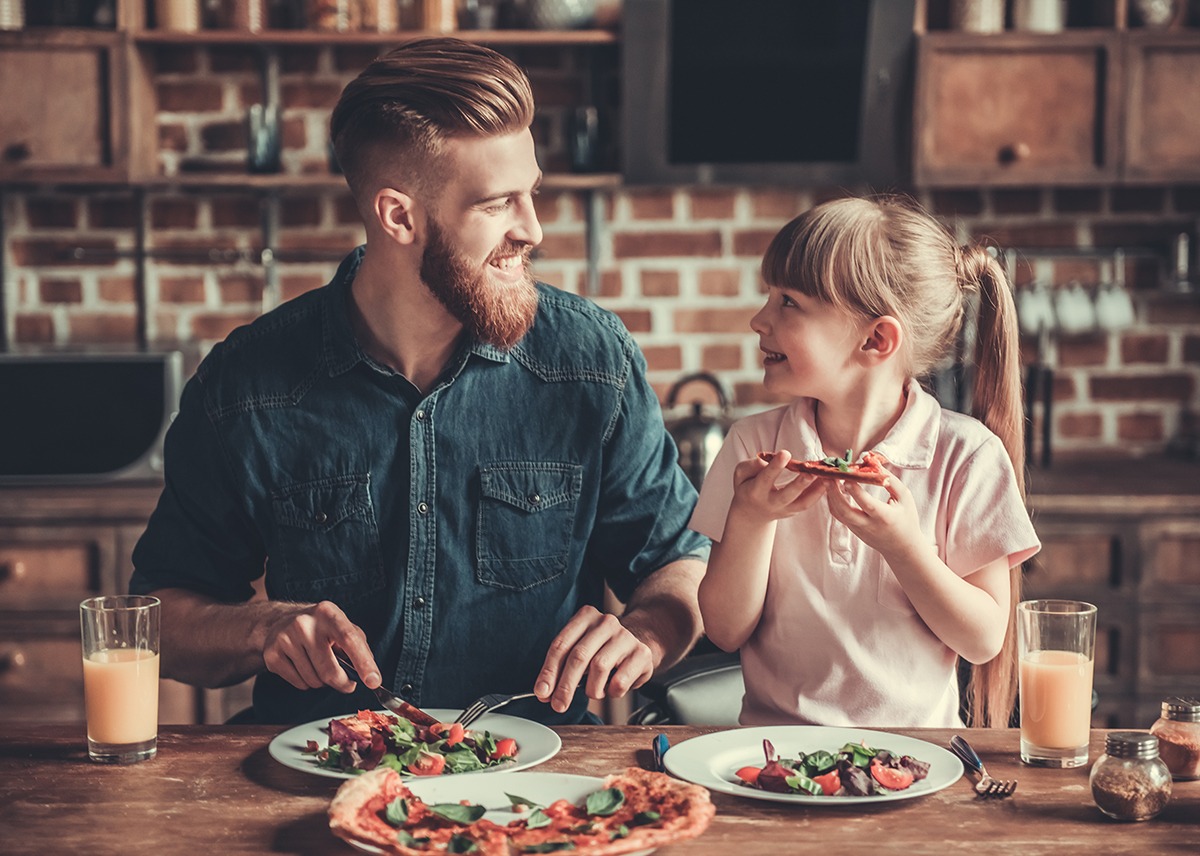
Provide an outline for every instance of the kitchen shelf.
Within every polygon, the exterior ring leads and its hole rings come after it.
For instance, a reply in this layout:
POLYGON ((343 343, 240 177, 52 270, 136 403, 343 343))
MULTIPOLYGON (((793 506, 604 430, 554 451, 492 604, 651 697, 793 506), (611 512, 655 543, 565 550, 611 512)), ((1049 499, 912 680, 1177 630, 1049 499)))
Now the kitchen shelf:
POLYGON ((431 37, 448 36, 479 44, 525 46, 582 46, 615 44, 619 38, 616 33, 606 30, 551 31, 533 30, 467 30, 447 32, 410 30, 385 33, 362 31, 333 32, 306 30, 264 30, 257 32, 212 29, 190 32, 145 30, 132 33, 133 42, 139 45, 237 45, 260 46, 343 46, 382 44, 397 44, 431 37))
MULTIPOLYGON (((280 173, 268 174, 224 173, 198 173, 173 176, 161 176, 125 181, 81 180, 65 177, 60 181, 0 181, 0 188, 61 187, 100 189, 124 189, 154 191, 185 190, 280 190, 337 190, 346 188, 344 177, 334 174, 320 174, 302 175, 280 173)), ((619 173, 548 173, 543 178, 542 189, 560 191, 585 191, 618 189, 622 182, 619 173)))

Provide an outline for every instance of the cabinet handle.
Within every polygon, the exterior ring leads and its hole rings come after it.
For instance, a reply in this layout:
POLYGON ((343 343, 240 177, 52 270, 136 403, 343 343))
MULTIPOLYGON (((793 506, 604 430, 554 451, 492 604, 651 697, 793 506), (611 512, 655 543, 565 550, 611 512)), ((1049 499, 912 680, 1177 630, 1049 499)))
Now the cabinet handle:
POLYGON ((19 141, 13 143, 7 144, 0 155, 4 161, 11 163, 18 163, 29 159, 32 155, 32 151, 28 143, 23 141, 19 141))
POLYGON ((1000 147, 998 154, 998 159, 1001 164, 1013 164, 1028 159, 1031 154, 1031 148, 1027 143, 1021 142, 1017 142, 1000 147))
POLYGON ((12 650, 0 654, 0 676, 6 675, 26 665, 27 659, 23 652, 19 650, 12 650))
POLYGON ((8 582, 17 582, 23 580, 27 574, 27 564, 19 559, 14 561, 0 564, 0 584, 8 582))

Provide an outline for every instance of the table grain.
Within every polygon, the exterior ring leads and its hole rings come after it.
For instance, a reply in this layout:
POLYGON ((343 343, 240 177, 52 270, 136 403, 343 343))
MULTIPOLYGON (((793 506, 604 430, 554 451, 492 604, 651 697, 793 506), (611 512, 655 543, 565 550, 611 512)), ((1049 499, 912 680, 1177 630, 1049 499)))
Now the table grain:
MULTIPOLYGON (((58 853, 118 854, 351 854, 356 852, 328 832, 325 809, 341 781, 286 768, 269 757, 267 744, 285 728, 265 726, 168 726, 161 729, 157 758, 134 766, 112 767, 88 763, 83 735, 73 727, 16 724, 0 736, 0 853, 18 856, 58 853)), ((1094 807, 1088 786, 1088 769, 1054 770, 1020 766, 1017 730, 963 730, 994 776, 1020 779, 1018 794, 1002 802, 977 799, 966 777, 945 790, 920 798, 871 806, 826 804, 805 808, 713 793, 718 814, 702 838, 658 850, 659 856, 748 856, 752 854, 954 854, 1151 854, 1200 853, 1200 782, 1175 782, 1172 802, 1162 815, 1148 822, 1129 824, 1108 820, 1094 807)), ((720 729, 699 727, 576 726, 559 728, 563 750, 537 770, 601 776, 630 765, 649 766, 651 738, 662 730, 673 743, 720 729)), ((944 746, 954 731, 898 728, 896 732, 944 746)), ((1104 731, 1096 730, 1090 741, 1093 761, 1103 750, 1104 731)))

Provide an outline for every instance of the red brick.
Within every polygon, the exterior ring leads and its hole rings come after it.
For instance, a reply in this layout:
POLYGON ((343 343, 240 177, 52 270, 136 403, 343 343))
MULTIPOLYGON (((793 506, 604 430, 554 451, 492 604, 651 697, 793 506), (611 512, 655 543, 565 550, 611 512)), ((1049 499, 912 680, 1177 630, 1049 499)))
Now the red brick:
POLYGON ((160 81, 155 85, 158 101, 158 110, 167 113, 189 113, 218 112, 222 107, 222 88, 220 83, 193 79, 185 82, 160 81))
POLYGON ((286 301, 323 286, 327 283, 327 278, 314 274, 289 274, 280 276, 280 290, 282 299, 286 301))
POLYGON ((742 369, 742 348, 736 345, 706 345, 701 350, 701 365, 704 370, 712 372, 717 371, 736 371, 742 369))
POLYGON ((614 311, 630 333, 647 333, 652 331, 652 320, 651 313, 647 310, 615 309, 614 311))
MULTIPOLYGON (((310 74, 318 71, 318 51, 312 47, 286 47, 279 49, 280 69, 283 74, 301 73, 310 74)), ((357 67, 360 69, 370 61, 369 57, 357 67)))
POLYGON ((236 72, 259 73, 260 63, 257 48, 237 46, 211 46, 208 51, 211 70, 215 73, 236 72))
POLYGON ((1162 188, 1136 187, 1116 187, 1111 190, 1111 208, 1114 213, 1142 212, 1151 213, 1157 213, 1164 210, 1166 203, 1166 190, 1162 188))
POLYGON ((87 205, 89 226, 99 229, 120 229, 127 230, 136 228, 139 215, 138 208, 133 199, 127 198, 102 197, 88 200, 87 205))
POLYGON ((761 257, 766 251, 771 241, 779 230, 770 230, 736 230, 733 236, 733 249, 734 255, 741 256, 761 257))
POLYGON ((794 191, 762 189, 764 190, 752 190, 750 194, 753 216, 757 218, 779 219, 781 226, 804 211, 808 206, 803 204, 799 193, 794 191))
POLYGON ((573 259, 583 259, 586 255, 586 246, 584 236, 579 233, 559 233, 557 234, 545 235, 537 250, 539 256, 552 260, 573 259))
POLYGON ((1183 344, 1183 358, 1185 362, 1190 363, 1200 364, 1200 334, 1189 334, 1184 337, 1183 344))
POLYGON ((740 292, 741 272, 734 269, 706 269, 699 272, 699 294, 707 296, 737 296, 740 292))
POLYGON ((187 150, 188 144, 188 131, 184 125, 175 123, 165 122, 157 126, 158 147, 160 151, 173 152, 183 152, 187 150))
POLYGON ((982 193, 975 190, 943 190, 931 192, 930 197, 931 212, 940 216, 970 216, 982 213, 984 201, 982 193))
POLYGON ((126 276, 102 277, 98 283, 98 291, 100 300, 105 302, 128 303, 136 303, 136 292, 133 278, 126 276))
POLYGON ((844 186, 828 186, 826 187, 819 187, 811 191, 811 195, 814 206, 822 203, 828 201, 845 198, 869 192, 870 188, 864 187, 855 188, 844 186))
POLYGON ((1124 414, 1119 416, 1117 422, 1117 429, 1118 439, 1122 441, 1158 442, 1165 439, 1166 432, 1162 415, 1157 413, 1140 413, 1136 414, 1124 414))
POLYGON ((246 274, 232 274, 219 277, 218 284, 220 293, 221 305, 226 307, 230 304, 261 303, 264 285, 262 277, 246 274))
POLYGON ((1076 281, 1085 284, 1094 285, 1100 283, 1100 263, 1098 259, 1084 258, 1072 258, 1062 257, 1054 260, 1054 272, 1053 281, 1060 285, 1076 281))
POLYGON ((164 256, 186 256, 190 258, 179 260, 166 260, 163 264, 180 263, 192 264, 197 263, 193 258, 201 260, 205 263, 220 255, 237 253, 238 249, 231 239, 225 236, 197 235, 180 232, 178 233, 160 233, 155 235, 155 249, 162 251, 164 256))
POLYGON ((544 266, 540 268, 535 265, 534 274, 535 279, 546 284, 574 293, 581 293, 580 276, 572 276, 569 281, 563 269, 557 267, 547 270, 544 266))
POLYGON ((679 257, 715 257, 721 254, 721 234, 713 229, 693 232, 666 231, 644 232, 620 232, 613 235, 614 256, 619 259, 630 258, 679 257))
POLYGON ((731 309, 677 309, 674 313, 673 330, 678 333, 750 333, 749 322, 758 308, 731 309))
POLYGON ((331 254, 340 254, 347 253, 363 242, 362 235, 349 235, 343 232, 330 231, 326 230, 318 232, 295 230, 285 230, 280 237, 278 250, 285 251, 295 250, 302 253, 327 251, 331 254))
POLYGON ((282 103, 285 109, 315 109, 330 110, 337 102, 343 87, 335 83, 326 83, 310 80, 301 80, 284 83, 281 88, 281 95, 282 103))
POLYGON ((1102 366, 1107 363, 1109 350, 1108 338, 1103 336, 1085 335, 1078 336, 1064 336, 1060 338, 1058 346, 1059 363, 1063 368, 1092 367, 1102 366))
POLYGON ((678 345, 670 345, 666 346, 648 346, 641 348, 646 359, 648 369, 652 371, 678 370, 682 368, 682 351, 678 345))
POLYGON ((333 204, 334 222, 340 225, 362 225, 362 219, 353 197, 347 192, 336 197, 333 204))
POLYGON ((203 150, 210 152, 226 152, 246 149, 247 145, 246 129, 244 123, 238 122, 219 121, 206 124, 201 129, 200 134, 203 150))
POLYGON ((155 51, 154 62, 155 71, 159 74, 178 74, 191 73, 197 71, 199 67, 199 49, 193 49, 179 45, 162 46, 155 51))
POLYGON ((1053 393, 1052 397, 1054 401, 1067 401, 1074 400, 1077 396, 1077 391, 1076 384, 1073 378, 1062 373, 1056 373, 1053 379, 1053 393))
POLYGON ((48 344, 54 342, 54 325, 51 316, 46 314, 21 313, 16 315, 14 319, 15 329, 15 342, 23 344, 48 344))
POLYGON ((82 283, 77 279, 42 279, 40 283, 40 299, 43 304, 76 304, 82 302, 82 283))
POLYGON ((74 198, 29 197, 25 201, 26 216, 30 227, 35 229, 74 228, 78 228, 78 207, 74 198))
POLYGON ((135 343, 137 338, 137 320, 135 316, 125 315, 89 313, 71 316, 68 323, 70 340, 74 343, 84 344, 93 343, 135 343))
POLYGON ((1041 212, 1042 202, 1042 195, 1040 190, 1029 188, 1015 188, 1013 189, 995 189, 991 192, 993 212, 1000 215, 1035 214, 1041 212))
POLYGON ((1176 373, 1161 373, 1161 374, 1118 376, 1094 376, 1089 379, 1089 394, 1094 401, 1186 401, 1194 394, 1195 382, 1191 375, 1176 373))
POLYGON ((1102 210, 1104 199, 1102 190, 1087 188, 1059 188, 1052 191, 1053 204, 1056 211, 1063 213, 1098 213, 1102 210))
POLYGON ((1013 284, 1016 286, 1025 286, 1034 282, 1036 278, 1034 268, 1032 262, 1027 257, 1021 256, 1017 257, 1014 276, 1015 280, 1013 284))
POLYGON ((1147 319, 1151 324, 1200 326, 1200 302, 1190 297, 1179 297, 1157 299, 1147 304, 1147 319))
POLYGON ((1100 437, 1102 433, 1102 421, 1100 415, 1094 412, 1086 412, 1084 413, 1074 413, 1060 414, 1057 419, 1056 433, 1064 439, 1095 439, 1100 437))
POLYGON ((679 274, 675 271, 656 271, 648 270, 641 273, 641 291, 644 297, 667 297, 678 296, 680 292, 679 274))
POLYGON ((674 193, 669 190, 647 190, 643 191, 631 191, 626 194, 629 204, 632 217, 639 220, 660 220, 673 218, 675 213, 675 202, 674 193))
POLYGON ((197 202, 191 198, 171 198, 154 198, 150 204, 150 219, 152 228, 164 230, 177 229, 195 229, 198 221, 198 209, 197 202))
POLYGON ((1031 248, 1054 247, 1076 247, 1078 242, 1077 231, 1074 223, 1064 222, 1045 222, 1036 224, 1022 225, 1008 225, 989 223, 972 226, 971 231, 976 238, 989 240, 1001 247, 1024 247, 1031 248))
POLYGON ((258 314, 248 313, 216 314, 211 313, 203 313, 192 317, 191 324, 193 336, 198 339, 211 340, 222 340, 231 332, 238 327, 249 323, 256 318, 258 314))
POLYGON ((203 278, 198 276, 160 276, 158 284, 158 297, 160 302, 179 304, 203 304, 205 300, 205 291, 203 278))
POLYGON ((535 212, 540 223, 554 223, 564 220, 575 222, 580 220, 580 216, 578 206, 574 198, 574 194, 542 190, 534 199, 535 212))
MULTIPOLYGON (((285 150, 305 149, 308 144, 308 127, 304 119, 296 117, 282 119, 281 125, 281 146, 285 150)), ((319 162, 322 171, 330 172, 329 160, 328 155, 319 162)))
POLYGON ((691 205, 691 219, 716 219, 727 220, 734 218, 736 202, 736 192, 729 190, 705 189, 692 189, 689 193, 691 205))
POLYGON ((530 80, 534 101, 539 108, 572 106, 582 101, 581 82, 578 78, 568 77, 561 74, 543 74, 534 72, 530 76, 530 80))
POLYGON ((362 45, 355 45, 347 46, 339 45, 332 50, 334 69, 340 72, 350 71, 356 74, 361 71, 375 59, 385 52, 386 48, 380 46, 362 45))
POLYGON ((9 245, 14 264, 19 267, 47 267, 64 266, 96 268, 101 267, 111 267, 115 262, 115 242, 110 239, 87 238, 80 237, 68 240, 32 239, 13 239, 9 245), (99 257, 77 258, 75 254, 76 249, 95 252, 99 257), (113 259, 105 262, 104 257, 113 259))
MULTIPOLYGON (((223 194, 212 198, 210 205, 212 225, 217 228, 258 229, 262 222, 262 209, 260 200, 256 196, 236 194, 231 195, 223 194)), ((288 203, 284 203, 281 208, 286 210, 288 203)))
POLYGON ((280 224, 285 227, 306 226, 319 226, 321 221, 321 198, 316 196, 288 196, 280 206, 280 224))
POLYGON ((1166 335, 1138 334, 1127 334, 1121 338, 1121 361, 1125 364, 1145 363, 1164 364, 1168 361, 1169 341, 1166 335))
POLYGON ((1176 235, 1180 232, 1189 230, 1189 224, 1183 221, 1169 222, 1162 221, 1146 222, 1121 222, 1097 222, 1092 226, 1093 244, 1098 247, 1124 247, 1137 246, 1158 248, 1165 252, 1172 246, 1176 235))
MULTIPOLYGON (((597 283, 598 291, 591 297, 610 298, 621 297, 624 293, 623 274, 617 270, 607 270, 601 272, 597 283)), ((587 272, 579 274, 576 278, 576 288, 575 293, 582 294, 586 292, 588 285, 587 281, 588 277, 587 272)))

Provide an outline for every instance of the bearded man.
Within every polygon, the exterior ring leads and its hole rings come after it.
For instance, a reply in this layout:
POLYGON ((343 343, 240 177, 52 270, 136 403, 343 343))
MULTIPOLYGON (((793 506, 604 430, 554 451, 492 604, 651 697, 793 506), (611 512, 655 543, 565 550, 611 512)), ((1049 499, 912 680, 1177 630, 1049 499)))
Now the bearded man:
POLYGON ((216 345, 189 382, 166 441, 164 492, 135 551, 131 592, 156 594, 163 602, 161 659, 164 676, 204 686, 225 686, 255 675, 254 720, 273 723, 302 722, 377 706, 370 689, 383 683, 417 705, 460 709, 483 692, 536 692, 504 711, 552 723, 587 722, 587 699, 622 695, 680 659, 701 632, 695 594, 709 542, 685 528, 696 496, 679 467, 640 353, 619 320, 585 300, 533 281, 529 254, 543 237, 532 203, 541 179, 532 136, 533 103, 527 78, 512 62, 491 50, 448 38, 406 44, 377 60, 347 86, 331 118, 335 151, 365 224, 366 243, 345 259, 331 282, 268 313, 216 345), (600 610, 605 583, 628 605, 619 619, 600 610), (334 659, 344 652, 363 681, 357 685, 334 659), (266 599, 252 597, 254 581, 265 574, 266 599))

